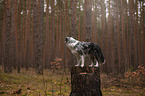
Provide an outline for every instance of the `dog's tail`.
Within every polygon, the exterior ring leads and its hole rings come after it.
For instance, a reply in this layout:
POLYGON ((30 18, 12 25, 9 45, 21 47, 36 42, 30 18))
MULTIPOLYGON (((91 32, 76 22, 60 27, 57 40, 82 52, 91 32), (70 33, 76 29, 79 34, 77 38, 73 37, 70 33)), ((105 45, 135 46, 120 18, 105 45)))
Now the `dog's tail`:
POLYGON ((106 61, 100 47, 99 46, 95 44, 94 47, 94 55, 97 61, 102 64, 105 64, 106 61))

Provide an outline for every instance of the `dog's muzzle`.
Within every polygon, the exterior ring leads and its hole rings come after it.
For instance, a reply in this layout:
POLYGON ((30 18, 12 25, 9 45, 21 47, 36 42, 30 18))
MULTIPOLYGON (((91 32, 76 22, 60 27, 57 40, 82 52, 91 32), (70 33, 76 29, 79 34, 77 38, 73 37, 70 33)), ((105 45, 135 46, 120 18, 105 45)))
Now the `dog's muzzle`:
POLYGON ((65 40, 65 44, 69 41, 68 37, 66 37, 65 40))

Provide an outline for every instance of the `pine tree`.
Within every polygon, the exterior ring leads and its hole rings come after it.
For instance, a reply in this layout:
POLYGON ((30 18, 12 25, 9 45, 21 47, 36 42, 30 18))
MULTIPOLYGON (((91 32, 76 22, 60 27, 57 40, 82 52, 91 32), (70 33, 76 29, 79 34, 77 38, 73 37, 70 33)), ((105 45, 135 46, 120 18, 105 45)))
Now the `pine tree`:
POLYGON ((12 65, 10 57, 10 46, 11 42, 10 38, 11 34, 10 35, 11 27, 11 0, 8 0, 6 4, 6 24, 5 29, 6 27, 5 36, 6 36, 5 39, 5 53, 4 57, 5 55, 4 60, 4 72, 7 73, 11 73, 12 71, 12 65))
POLYGON ((85 13, 86 17, 86 27, 85 25, 86 29, 86 32, 85 41, 91 41, 92 39, 91 40, 92 36, 92 24, 91 26, 92 20, 91 21, 92 15, 92 1, 90 0, 85 0, 85 5, 86 3, 85 7, 86 5, 86 15, 85 13))

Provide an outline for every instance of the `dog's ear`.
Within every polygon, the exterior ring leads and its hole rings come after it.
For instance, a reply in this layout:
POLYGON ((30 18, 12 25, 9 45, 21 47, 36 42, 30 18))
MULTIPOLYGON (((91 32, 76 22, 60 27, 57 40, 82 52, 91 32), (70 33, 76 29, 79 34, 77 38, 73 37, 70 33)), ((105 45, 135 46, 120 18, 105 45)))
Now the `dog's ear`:
POLYGON ((77 40, 77 38, 75 37, 71 37, 73 38, 77 40))

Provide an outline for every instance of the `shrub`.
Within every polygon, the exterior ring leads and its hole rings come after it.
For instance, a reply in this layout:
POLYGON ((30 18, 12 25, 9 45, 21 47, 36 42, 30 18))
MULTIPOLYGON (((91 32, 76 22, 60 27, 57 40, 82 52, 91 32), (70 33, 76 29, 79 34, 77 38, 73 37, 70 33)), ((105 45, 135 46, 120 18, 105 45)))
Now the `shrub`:
POLYGON ((138 66, 137 70, 133 71, 128 71, 125 73, 125 77, 129 79, 129 80, 134 82, 135 83, 140 83, 145 82, 145 66, 144 68, 143 64, 142 64, 138 66))

